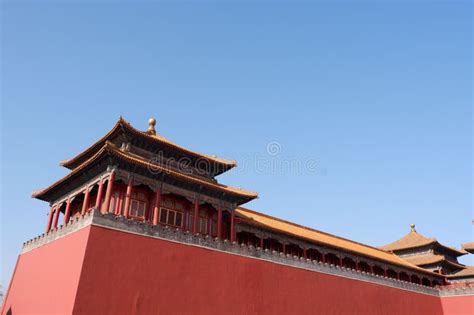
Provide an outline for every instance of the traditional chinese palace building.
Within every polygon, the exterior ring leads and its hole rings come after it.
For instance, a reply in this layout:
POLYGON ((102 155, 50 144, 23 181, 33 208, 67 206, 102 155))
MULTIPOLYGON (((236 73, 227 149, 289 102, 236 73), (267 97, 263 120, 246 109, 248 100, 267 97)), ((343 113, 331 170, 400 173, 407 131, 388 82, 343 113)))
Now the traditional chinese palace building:
MULTIPOLYGON (((422 235, 417 232, 413 223, 410 228, 410 232, 400 239, 388 245, 381 247, 384 250, 392 252, 401 258, 410 263, 419 267, 441 274, 446 275, 448 280, 455 281, 464 281, 469 280, 474 281, 474 267, 463 265, 458 261, 458 257, 465 255, 467 251, 454 248, 443 245, 434 238, 429 238, 422 235)), ((468 247, 469 243, 462 247, 468 247)))
POLYGON ((377 248, 286 221, 242 207, 258 196, 255 192, 222 184, 217 180, 217 176, 235 167, 237 162, 199 153, 175 144, 155 131, 155 119, 150 119, 148 129, 142 132, 120 118, 112 129, 95 143, 71 159, 60 163, 71 172, 46 188, 33 193, 33 197, 48 202, 50 207, 43 234, 24 243, 3 305, 2 314, 365 314, 470 314, 473 301, 474 286, 469 282, 453 284, 447 275, 465 268, 455 260, 462 252, 442 245, 417 233, 414 229, 402 239, 383 248, 377 248))

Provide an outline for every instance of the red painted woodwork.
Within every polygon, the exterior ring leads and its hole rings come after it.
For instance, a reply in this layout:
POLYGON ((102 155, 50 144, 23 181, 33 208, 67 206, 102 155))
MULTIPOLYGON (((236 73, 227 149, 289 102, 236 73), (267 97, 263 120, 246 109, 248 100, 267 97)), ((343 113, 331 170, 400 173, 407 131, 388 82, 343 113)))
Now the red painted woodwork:
POLYGON ((89 208, 90 206, 90 188, 91 187, 87 186, 84 194, 85 194, 84 198, 83 205, 81 212, 82 215, 84 215, 89 208))
POLYGON ((219 205, 217 211, 217 237, 221 239, 222 239, 222 206, 219 205))
POLYGON ((99 209, 101 208, 102 201, 103 189, 104 182, 102 178, 99 182, 98 191, 96 197, 96 201, 95 206, 98 210, 99 209))
POLYGON ((231 242, 234 242, 236 240, 235 225, 235 209, 232 209, 231 212, 230 232, 230 238, 231 242))
POLYGON ((69 222, 71 211, 71 199, 69 198, 66 203, 66 206, 64 218, 64 224, 67 224, 69 222))
POLYGON ((130 178, 127 185, 125 198, 124 211, 124 217, 128 218, 129 216, 129 211, 131 199, 132 191, 132 179, 130 178))
POLYGON ((45 231, 45 233, 48 233, 50 231, 52 223, 54 209, 55 208, 51 207, 49 212, 47 224, 45 231))
POLYGON ((159 209, 161 205, 161 189, 162 188, 158 187, 155 192, 155 196, 154 201, 155 201, 153 209, 153 225, 157 225, 158 224, 159 214, 159 209))
POLYGON ((198 229, 199 215, 199 199, 196 197, 194 205, 194 213, 193 220, 192 233, 195 234, 196 234, 198 229))
POLYGON ((53 224, 53 228, 57 228, 59 218, 60 208, 61 207, 57 206, 54 213, 53 224))
POLYGON ((107 213, 109 210, 112 194, 115 180, 115 173, 116 172, 112 171, 109 176, 106 193, 105 197, 105 201, 101 208, 101 213, 107 213))
POLYGON ((24 254, 19 257, 10 289, 7 294, 2 315, 12 306, 12 314, 132 314, 136 315, 155 314, 310 314, 423 315, 460 314, 471 314, 473 297, 441 298, 355 280, 315 272, 250 258, 123 232, 92 226, 73 233, 24 254))

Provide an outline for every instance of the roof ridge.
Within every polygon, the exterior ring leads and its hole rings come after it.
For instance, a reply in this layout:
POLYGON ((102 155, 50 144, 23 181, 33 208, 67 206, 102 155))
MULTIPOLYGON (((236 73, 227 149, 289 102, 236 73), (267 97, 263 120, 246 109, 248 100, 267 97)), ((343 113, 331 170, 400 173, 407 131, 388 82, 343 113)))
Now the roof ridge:
POLYGON ((72 163, 76 161, 85 155, 89 151, 100 145, 100 143, 106 140, 112 133, 116 131, 118 127, 122 126, 126 128, 130 131, 136 134, 147 138, 153 141, 157 141, 161 143, 169 145, 177 149, 189 154, 202 157, 209 160, 216 162, 216 163, 225 165, 231 168, 237 166, 237 160, 230 160, 211 155, 206 154, 186 148, 180 145, 173 142, 160 134, 159 136, 154 136, 147 133, 136 128, 129 122, 121 116, 119 118, 111 130, 94 143, 72 158, 65 160, 60 160, 60 165, 63 166, 68 167, 67 165, 72 163))
POLYGON ((236 166, 237 165, 237 161, 235 160, 231 160, 217 157, 217 156, 210 155, 189 149, 174 142, 168 139, 159 133, 156 133, 156 135, 151 135, 146 132, 147 131, 142 131, 136 128, 130 123, 124 119, 122 120, 134 131, 140 133, 145 136, 151 139, 161 141, 173 146, 181 150, 188 152, 192 154, 199 155, 216 161, 220 163, 225 164, 236 166))

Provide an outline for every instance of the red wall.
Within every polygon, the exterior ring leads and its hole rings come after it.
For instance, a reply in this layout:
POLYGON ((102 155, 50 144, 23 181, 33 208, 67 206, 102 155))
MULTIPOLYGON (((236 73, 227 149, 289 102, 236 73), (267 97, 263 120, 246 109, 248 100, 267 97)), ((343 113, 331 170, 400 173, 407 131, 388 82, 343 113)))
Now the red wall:
POLYGON ((6 313, 11 306, 12 315, 23 314, 71 314, 73 309, 77 289, 90 228, 86 228, 19 256, 10 288, 7 293, 3 307, 2 314, 6 313))
POLYGON ((2 315, 12 306, 12 314, 133 314, 326 314, 378 314, 389 315, 394 314, 427 315, 446 314, 450 315, 472 314, 474 297, 453 297, 439 298, 295 268, 195 247, 124 233, 97 227, 88 227, 24 254, 19 258, 10 289, 7 294, 2 315))
POLYGON ((119 232, 97 227, 92 227, 73 314, 262 314, 360 314, 367 315, 376 314, 431 315, 442 314, 441 302, 439 298, 348 279, 332 276, 257 260, 135 235, 119 232))
POLYGON ((441 298, 443 310, 443 314, 448 315, 470 315, 474 314, 474 296, 460 296, 456 297, 445 297, 441 298))

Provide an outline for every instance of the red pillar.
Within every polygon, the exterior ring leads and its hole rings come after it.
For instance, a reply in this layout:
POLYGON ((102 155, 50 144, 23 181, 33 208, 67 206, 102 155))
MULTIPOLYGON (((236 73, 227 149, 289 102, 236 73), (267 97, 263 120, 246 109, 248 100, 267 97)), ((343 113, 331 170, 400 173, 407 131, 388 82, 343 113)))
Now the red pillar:
POLYGON ((113 189, 115 178, 115 171, 112 171, 109 176, 107 188, 105 196, 105 201, 101 209, 101 213, 105 213, 109 212, 110 205, 113 189))
POLYGON ((51 206, 50 211, 48 217, 48 219, 45 233, 48 233, 50 231, 52 223, 54 208, 52 207, 51 206))
POLYGON ((101 178, 99 182, 98 192, 97 194, 95 207, 100 210, 101 208, 102 199, 103 189, 103 181, 101 178))
POLYGON ((355 262, 356 266, 356 270, 359 270, 359 262, 357 261, 355 262))
POLYGON ((65 225, 69 222, 70 218, 71 205, 71 201, 70 197, 67 201, 66 206, 64 218, 64 223, 65 225))
POLYGON ((123 206, 124 202, 124 194, 123 190, 119 192, 118 203, 118 205, 116 209, 116 215, 121 215, 122 213, 123 206))
POLYGON ((87 186, 85 192, 85 194, 81 214, 84 215, 89 208, 90 200, 90 191, 89 186, 87 186))
POLYGON ((155 194, 155 201, 153 209, 153 225, 157 225, 158 224, 159 214, 159 210, 161 203, 161 189, 160 187, 156 189, 155 194))
POLYGON ((220 239, 222 239, 222 206, 219 205, 217 211, 218 209, 217 224, 217 237, 220 239))
POLYGON ((323 260, 321 260, 324 264, 326 261, 326 254, 325 253, 321 253, 321 259, 323 260))
POLYGON ((387 271, 388 270, 384 269, 384 276, 387 277, 387 271))
POLYGON ((303 255, 304 259, 307 259, 307 250, 305 247, 303 250, 303 255))
POLYGON ((230 241, 233 242, 234 242, 236 238, 235 227, 235 209, 232 209, 231 212, 231 218, 230 237, 230 241))
POLYGON ((283 244, 283 248, 282 251, 285 255, 286 253, 286 244, 283 244))
POLYGON ((188 229, 189 223, 188 224, 189 216, 189 211, 186 206, 185 210, 184 208, 183 221, 183 230, 187 231, 189 228, 188 229))
POLYGON ((199 200, 196 196, 194 207, 194 217, 192 233, 195 234, 196 234, 198 230, 199 214, 199 200))
POLYGON ((115 199, 115 205, 114 214, 119 215, 120 215, 120 213, 122 202, 122 193, 119 188, 116 194, 115 199))
POLYGON ((54 215, 53 222, 53 228, 57 228, 57 227, 59 216, 60 209, 59 204, 56 208, 54 215))
POLYGON ((211 210, 207 211, 207 233, 206 233, 207 235, 212 236, 212 217, 211 210))
POLYGON ((370 273, 373 274, 374 272, 374 270, 373 265, 369 265, 370 269, 370 273))
POLYGON ((127 218, 129 217, 129 209, 131 200, 132 188, 132 179, 130 178, 127 185, 125 200, 124 211, 124 217, 127 218))
POLYGON ((260 238, 260 248, 263 249, 264 249, 264 239, 262 238, 260 238))

